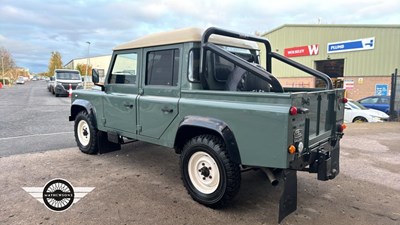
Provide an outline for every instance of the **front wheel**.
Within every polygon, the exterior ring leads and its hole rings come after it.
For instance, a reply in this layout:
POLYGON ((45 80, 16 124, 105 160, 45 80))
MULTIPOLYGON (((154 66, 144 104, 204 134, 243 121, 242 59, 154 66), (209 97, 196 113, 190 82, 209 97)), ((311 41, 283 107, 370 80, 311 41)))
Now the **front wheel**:
POLYGON ((97 129, 94 125, 95 118, 94 118, 93 114, 89 114, 85 111, 81 111, 76 117, 74 127, 75 139, 80 150, 85 153, 90 154, 94 154, 98 152, 97 129))
POLYGON ((240 169, 238 164, 233 162, 229 157, 224 142, 218 137, 211 135, 200 135, 189 140, 185 145, 182 152, 180 163, 182 178, 184 185, 193 199, 202 204, 214 208, 222 207, 232 200, 237 193, 240 187, 241 177, 240 169))

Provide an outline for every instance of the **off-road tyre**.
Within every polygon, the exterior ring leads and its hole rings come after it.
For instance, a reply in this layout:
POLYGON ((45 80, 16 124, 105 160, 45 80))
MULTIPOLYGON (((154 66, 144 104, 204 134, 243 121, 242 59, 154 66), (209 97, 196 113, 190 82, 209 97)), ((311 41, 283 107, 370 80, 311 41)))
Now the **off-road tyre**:
POLYGON ((97 133, 99 132, 96 127, 95 124, 95 119, 93 115, 94 114, 89 114, 85 111, 80 111, 75 118, 74 129, 74 131, 75 139, 79 148, 83 153, 90 154, 95 154, 99 151, 98 144, 98 139, 97 141, 98 136, 97 133))
POLYGON ((239 190, 241 181, 241 174, 239 165, 231 160, 227 152, 226 146, 222 139, 213 135, 200 135, 191 139, 184 145, 180 159, 180 167, 183 183, 189 194, 194 200, 206 206, 213 208, 218 208, 226 206, 235 196, 239 190))

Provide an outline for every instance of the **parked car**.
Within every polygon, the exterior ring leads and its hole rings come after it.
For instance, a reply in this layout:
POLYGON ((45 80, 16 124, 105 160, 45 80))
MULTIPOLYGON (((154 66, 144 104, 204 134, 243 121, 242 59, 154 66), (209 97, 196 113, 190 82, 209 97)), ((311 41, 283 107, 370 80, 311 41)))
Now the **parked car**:
POLYGON ((283 181, 279 210, 279 222, 297 208, 297 171, 305 171, 317 174, 317 180, 327 181, 335 178, 339 173, 340 140, 343 135, 344 104, 347 100, 344 96, 344 89, 334 89, 330 77, 271 51, 272 47, 267 39, 246 35, 217 28, 201 29, 190 28, 150 35, 115 47, 108 72, 104 81, 100 83, 100 74, 94 69, 92 73, 92 81, 100 90, 75 90, 71 97, 71 107, 69 120, 74 122, 75 139, 80 150, 88 154, 120 149, 124 139, 144 141, 175 149, 176 153, 180 154, 180 170, 183 183, 191 197, 196 201, 209 207, 216 208, 226 206, 239 191, 241 179, 241 168, 262 170, 274 186, 283 181), (300 69, 323 80, 326 85, 326 89, 283 88, 277 78, 272 75, 271 58, 279 59, 285 65, 300 69), (267 71, 259 65, 259 46, 256 42, 265 46, 267 71))
POLYGON ((364 98, 357 101, 367 108, 374 109, 381 111, 387 114, 389 113, 390 107, 390 96, 371 96, 364 98))
POLYGON ((16 84, 24 84, 25 82, 24 77, 20 76, 19 78, 18 76, 18 80, 17 78, 16 84))
POLYGON ((387 114, 378 110, 372 109, 368 109, 358 102, 352 100, 348 100, 348 101, 345 105, 345 109, 344 120, 346 123, 359 122, 383 122, 383 121, 388 119, 390 117, 387 114))
POLYGON ((51 78, 47 77, 46 82, 47 80, 47 88, 49 92, 52 92, 52 88, 54 81, 54 77, 49 77, 51 78))
POLYGON ((83 89, 83 85, 82 78, 79 71, 78 70, 60 69, 56 69, 54 73, 53 80, 54 81, 50 82, 50 87, 52 94, 58 97, 62 95, 67 95, 68 97, 69 91, 69 86, 73 90, 79 89, 83 89))

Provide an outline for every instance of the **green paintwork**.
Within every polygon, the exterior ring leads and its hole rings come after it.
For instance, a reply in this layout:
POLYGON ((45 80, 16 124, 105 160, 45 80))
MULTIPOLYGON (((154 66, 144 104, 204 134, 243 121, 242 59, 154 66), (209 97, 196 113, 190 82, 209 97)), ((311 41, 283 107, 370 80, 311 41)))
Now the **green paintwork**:
POLYGON ((131 50, 115 51, 111 62, 109 74, 116 54, 132 51, 145 53, 139 54, 136 84, 125 85, 117 84, 108 84, 107 77, 105 83, 105 91, 94 91, 82 90, 74 91, 72 102, 76 99, 84 99, 91 103, 95 110, 98 129, 104 131, 115 131, 124 136, 172 148, 174 144, 176 133, 185 116, 196 116, 214 118, 225 122, 234 134, 238 146, 242 164, 249 166, 280 168, 288 168, 293 156, 288 154, 287 148, 293 141, 293 133, 295 129, 300 129, 304 132, 304 122, 306 117, 310 118, 310 146, 329 139, 334 131, 336 123, 343 121, 343 109, 339 101, 343 96, 343 90, 273 93, 214 91, 202 90, 200 84, 189 82, 187 77, 188 65, 188 52, 194 47, 198 47, 200 43, 182 43, 171 47, 180 49, 181 58, 179 72, 179 85, 174 87, 168 86, 146 86, 144 76, 146 72, 145 56, 147 51, 172 48, 169 46, 164 46, 131 50), (309 99, 311 112, 307 115, 301 114, 294 116, 289 116, 289 110, 292 105, 302 108, 304 99, 309 99), (320 115, 325 115, 317 123, 317 101, 321 98, 320 115), (321 127, 320 133, 315 132, 318 123, 321 127), (125 103, 133 104, 133 108, 126 108, 125 103), (162 109, 171 109, 171 112, 163 112, 162 109))

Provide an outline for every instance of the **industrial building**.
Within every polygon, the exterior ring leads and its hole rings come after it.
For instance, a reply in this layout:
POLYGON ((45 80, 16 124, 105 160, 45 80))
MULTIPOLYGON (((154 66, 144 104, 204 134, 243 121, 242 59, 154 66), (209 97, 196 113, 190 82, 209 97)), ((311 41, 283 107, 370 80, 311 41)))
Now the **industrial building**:
MULTIPOLYGON (((391 79, 391 75, 395 70, 395 68, 400 68, 400 25, 349 25, 313 24, 301 25, 283 25, 262 35, 271 41, 272 51, 290 58, 307 66, 318 70, 330 76, 335 86, 339 88, 345 88, 347 97, 357 99, 372 95, 390 95, 391 79)), ((272 63, 272 72, 281 82, 284 86, 295 87, 319 87, 323 85, 320 80, 294 68, 283 64, 275 60, 272 63)), ((261 51, 261 58, 266 58, 261 51)))
POLYGON ((74 59, 70 61, 66 64, 65 63, 64 68, 69 69, 76 69, 79 64, 85 64, 91 65, 93 69, 97 69, 101 77, 105 77, 103 76, 107 73, 111 58, 111 55, 105 55, 101 56, 94 56, 89 58, 80 58, 74 59))

